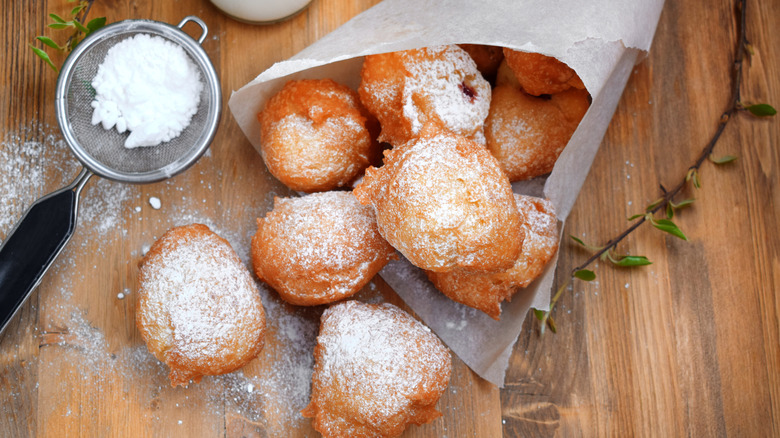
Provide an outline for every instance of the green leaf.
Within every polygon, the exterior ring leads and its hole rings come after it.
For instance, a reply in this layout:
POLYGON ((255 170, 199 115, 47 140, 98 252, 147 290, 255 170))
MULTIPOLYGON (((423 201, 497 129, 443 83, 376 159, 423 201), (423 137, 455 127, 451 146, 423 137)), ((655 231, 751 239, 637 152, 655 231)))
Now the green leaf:
POLYGON ((593 251, 598 251, 602 249, 601 247, 597 247, 586 243, 580 239, 572 235, 569 235, 571 239, 572 239, 579 244, 588 250, 593 251))
POLYGON ((631 267, 649 265, 653 263, 644 256, 625 256, 613 263, 617 266, 622 267, 631 267))
POLYGON ((674 215, 674 210, 671 204, 672 203, 667 203, 666 208, 666 214, 668 219, 672 219, 674 215))
POLYGON ((557 327, 552 316, 548 314, 547 317, 546 323, 547 325, 553 333, 557 334, 557 327))
POLYGON ((654 209, 664 201, 664 198, 660 198, 654 201, 645 208, 645 211, 648 212, 654 209))
POLYGON ((63 23, 52 23, 48 25, 49 28, 56 29, 66 29, 73 26, 71 25, 73 24, 63 23))
POLYGON ((593 281, 596 277, 595 273, 592 271, 586 269, 583 269, 579 270, 574 273, 574 277, 575 277, 581 280, 588 281, 593 281))
POLYGON ((91 31, 89 32, 95 31, 105 26, 106 22, 106 17, 99 17, 93 19, 88 22, 86 27, 91 31))
POLYGON ((62 50, 63 48, 61 47, 55 42, 52 39, 45 36, 37 36, 36 39, 40 41, 47 46, 58 50, 62 50))
POLYGON ((693 180, 692 181, 695 188, 700 188, 700 182, 698 174, 698 170, 695 168, 690 168, 687 173, 686 175, 685 182, 693 180))
POLYGON ((51 19, 57 23, 63 24, 67 22, 62 18, 56 14, 52 13, 50 13, 49 16, 51 19))
POLYGON ((80 4, 72 9, 71 11, 71 15, 74 16, 76 15, 84 9, 87 5, 85 4, 80 4))
POLYGON ((708 157, 713 163, 718 164, 724 164, 737 160, 737 157, 733 155, 727 155, 717 158, 715 158, 711 153, 708 157))
POLYGON ((676 203, 670 202, 673 208, 678 209, 686 207, 693 204, 695 201, 695 199, 687 199, 676 203))
POLYGON ((662 231, 666 232, 679 238, 687 241, 688 239, 682 231, 672 221, 665 219, 658 220, 653 220, 652 222, 653 226, 662 231))
POLYGON ((627 219, 628 221, 632 221, 638 218, 645 216, 645 214, 636 214, 632 216, 631 216, 627 219))
POLYGON ((30 46, 31 48, 35 54, 49 65, 56 72, 58 72, 58 69, 51 60, 48 54, 42 50, 31 45, 30 46))
POLYGON ((755 116, 760 117, 774 116, 777 112, 775 108, 770 105, 765 103, 755 104, 747 106, 746 108, 749 112, 755 116))
POLYGON ((72 22, 75 27, 80 31, 86 34, 87 34, 91 31, 77 20, 73 20, 72 22))
POLYGON ((533 311, 536 318, 540 321, 542 321, 546 312, 542 310, 536 308, 532 308, 533 311))

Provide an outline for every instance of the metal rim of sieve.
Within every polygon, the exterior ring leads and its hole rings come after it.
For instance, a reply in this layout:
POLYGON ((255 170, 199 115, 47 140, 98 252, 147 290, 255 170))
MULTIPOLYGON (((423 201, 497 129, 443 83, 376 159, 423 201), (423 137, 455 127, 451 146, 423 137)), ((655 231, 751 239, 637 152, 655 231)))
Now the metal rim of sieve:
POLYGON ((206 151, 216 132, 221 112, 221 94, 219 80, 213 65, 200 44, 205 40, 208 30, 204 22, 197 17, 187 16, 176 26, 152 20, 126 20, 108 25, 91 34, 77 45, 65 61, 58 78, 55 103, 57 120, 64 137, 70 148, 82 164, 93 173, 107 179, 131 183, 152 183, 169 178, 185 170, 197 161, 206 151), (129 133, 119 134, 116 129, 106 130, 99 124, 91 127, 82 120, 92 115, 91 101, 95 93, 90 84, 95 74, 84 71, 96 69, 94 63, 101 64, 107 50, 114 44, 137 34, 159 36, 181 47, 199 70, 203 84, 200 104, 188 127, 183 130, 180 136, 157 146, 126 149, 120 144, 129 133), (189 21, 199 25, 203 32, 197 41, 181 29, 189 21), (107 159, 101 155, 106 149, 112 158, 107 159))

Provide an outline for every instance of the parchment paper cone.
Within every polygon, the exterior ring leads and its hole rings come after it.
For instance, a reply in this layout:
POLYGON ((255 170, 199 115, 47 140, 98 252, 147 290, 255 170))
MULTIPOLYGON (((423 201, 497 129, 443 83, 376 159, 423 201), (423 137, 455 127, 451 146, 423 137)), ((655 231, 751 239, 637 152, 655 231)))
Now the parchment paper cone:
MULTIPOLYGON (((514 186, 515 192, 548 197, 554 203, 560 219, 564 222, 574 203, 634 65, 650 48, 663 4, 663 0, 555 0, 551 1, 529 0, 488 1, 484 0, 386 0, 351 20, 288 60, 277 63, 231 95, 229 109, 252 144, 259 150, 259 127, 255 117, 266 101, 289 80, 304 78, 331 78, 356 89, 363 55, 445 44, 476 43, 497 45, 554 56, 572 67, 582 79, 593 98, 591 106, 549 177, 514 186)), ((486 380, 502 387, 509 356, 530 307, 548 309, 557 256, 541 278, 504 305, 501 321, 497 322, 477 311, 450 301, 430 285, 422 272, 403 259, 387 266, 381 273, 384 279, 469 367, 486 380)))

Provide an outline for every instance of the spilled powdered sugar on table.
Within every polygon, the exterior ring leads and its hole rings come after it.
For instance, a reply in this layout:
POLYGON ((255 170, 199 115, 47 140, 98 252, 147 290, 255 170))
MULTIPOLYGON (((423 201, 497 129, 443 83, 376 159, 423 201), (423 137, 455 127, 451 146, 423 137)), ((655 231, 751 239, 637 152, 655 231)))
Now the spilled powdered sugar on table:
MULTIPOLYGON (((255 219, 271 209, 275 193, 270 193, 239 212, 217 200, 216 205, 229 220, 218 219, 218 214, 191 207, 205 204, 205 200, 189 198, 189 191, 174 179, 152 186, 133 186, 95 178, 85 188, 79 214, 79 223, 73 238, 48 273, 33 305, 41 317, 32 326, 34 342, 41 345, 37 354, 43 355, 37 366, 30 360, 21 365, 40 377, 35 386, 39 396, 70 400, 74 394, 68 382, 81 381, 84 385, 122 392, 124 399, 135 398, 147 407, 142 420, 148 423, 163 422, 183 426, 194 410, 204 416, 239 417, 271 436, 284 436, 289 430, 309 427, 310 421, 299 414, 309 401, 314 347, 319 326, 319 317, 325 307, 301 308, 284 303, 273 290, 258 282, 267 321, 266 346, 257 358, 241 370, 222 376, 208 376, 186 388, 171 388, 167 367, 152 356, 138 336, 117 341, 110 336, 113 325, 134 325, 134 303, 137 297, 134 285, 135 266, 158 237, 171 227, 201 222, 229 241, 245 265, 250 266, 250 243, 255 219), (82 264, 81 252, 89 250, 118 261, 122 287, 87 291, 79 289, 86 278, 113 275, 82 264), (123 320, 111 321, 110 326, 85 306, 80 294, 102 294, 123 310, 123 320), (145 222, 155 232, 145 232, 140 240, 121 243, 137 222, 145 222), (183 415, 161 417, 156 407, 160 403, 172 404, 183 415), (122 245, 128 246, 129 259, 122 254, 122 245)), ((13 177, 0 187, 0 239, 4 237, 34 200, 60 187, 77 173, 79 166, 56 128, 35 122, 5 135, 0 145, 0 172, 13 177)), ((208 152, 190 172, 201 185, 213 188, 223 176, 211 174, 212 155, 208 152)), ((91 403, 78 399, 69 401, 62 410, 39 413, 44 416, 61 415, 99 416, 97 412, 87 412, 91 403)), ((353 298, 364 302, 377 303, 385 301, 372 282, 353 298)), ((28 395, 14 392, 0 398, 3 403, 28 395)), ((456 394, 460 388, 451 382, 448 392, 456 394)), ((441 404, 438 409, 445 411, 449 408, 441 404)))

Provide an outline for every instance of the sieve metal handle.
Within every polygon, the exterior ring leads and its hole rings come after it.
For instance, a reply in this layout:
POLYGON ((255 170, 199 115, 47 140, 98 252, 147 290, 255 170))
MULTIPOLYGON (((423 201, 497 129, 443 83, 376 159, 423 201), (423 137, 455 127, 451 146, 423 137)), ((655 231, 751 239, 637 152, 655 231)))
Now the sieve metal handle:
POLYGON ((199 25, 203 32, 197 40, 199 44, 202 44, 206 37, 208 33, 208 28, 206 24, 199 18, 195 16, 187 16, 176 26, 181 30, 185 24, 190 21, 195 23, 199 25))
POLYGON ((84 168, 73 182, 67 186, 43 197, 34 202, 17 223, 0 246, 0 334, 4 330, 35 287, 39 284, 44 275, 71 237, 75 229, 77 218, 79 194, 93 173, 84 168))

